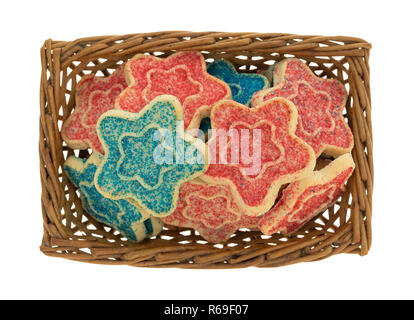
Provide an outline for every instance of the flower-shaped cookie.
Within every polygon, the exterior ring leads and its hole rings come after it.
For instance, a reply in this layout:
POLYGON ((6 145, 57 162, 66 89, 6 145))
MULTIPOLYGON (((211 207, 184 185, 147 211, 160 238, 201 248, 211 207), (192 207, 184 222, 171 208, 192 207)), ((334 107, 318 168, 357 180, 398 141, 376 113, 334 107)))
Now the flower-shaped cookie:
POLYGON ((160 95, 172 95, 178 98, 182 105, 184 125, 185 129, 194 129, 199 127, 200 120, 209 115, 211 107, 218 101, 231 98, 231 92, 229 87, 222 81, 208 74, 202 54, 198 52, 179 52, 163 59, 152 56, 139 54, 127 62, 126 71, 127 79, 129 86, 119 97, 116 102, 116 107, 123 110, 131 112, 137 112, 147 105, 151 100, 160 95))
POLYGON ((229 187, 226 185, 211 185, 198 179, 183 183, 180 188, 179 199, 176 210, 170 215, 161 219, 166 223, 177 226, 184 227, 189 227, 198 231, 203 238, 212 243, 217 243, 225 241, 240 228, 257 228, 260 217, 251 217, 246 215, 242 208, 239 207, 234 200, 229 187))
POLYGON ((314 150, 317 157, 323 152, 335 156, 343 154, 351 151, 353 147, 353 135, 342 114, 347 98, 347 93, 345 88, 342 83, 335 79, 325 79, 315 76, 306 64, 297 59, 292 58, 279 62, 274 70, 274 87, 257 92, 252 99, 252 106, 256 106, 262 102, 275 97, 283 97, 293 102, 298 110, 299 117, 296 135, 309 144, 314 150))
POLYGON ((104 153, 96 132, 96 124, 100 116, 107 111, 115 108, 115 101, 117 97, 127 86, 124 71, 124 65, 122 65, 112 74, 108 77, 97 77, 92 74, 83 77, 77 86, 76 95, 76 105, 73 112, 64 123, 62 129, 62 137, 69 147, 73 148, 84 149, 89 147, 102 153, 104 153))
POLYGON ((128 199, 137 204, 149 214, 159 217, 168 215, 175 210, 180 184, 192 179, 206 171, 208 166, 204 143, 192 137, 185 133, 182 124, 182 109, 178 100, 172 96, 164 95, 156 98, 137 114, 130 113, 120 110, 110 110, 99 119, 97 126, 97 131, 105 152, 105 156, 99 167, 95 176, 95 184, 98 190, 108 198, 117 199, 128 199))
POLYGON ((209 141, 209 157, 210 165, 208 170, 201 178, 209 183, 228 184, 231 188, 235 200, 249 215, 256 216, 268 211, 273 205, 281 185, 302 178, 313 171, 315 163, 315 155, 310 146, 294 135, 297 121, 297 111, 293 104, 284 98, 276 98, 267 101, 252 109, 233 101, 224 101, 215 105, 211 113, 211 120, 213 131, 213 135, 209 141))
POLYGON ((232 99, 237 102, 245 105, 249 105, 252 97, 255 92, 265 89, 269 87, 269 83, 267 78, 260 74, 248 74, 238 73, 237 71, 231 63, 225 60, 217 60, 208 65, 207 70, 208 73, 222 80, 229 85, 232 95, 232 99))
POLYGON ((161 219, 153 217, 149 218, 133 205, 125 200, 113 200, 106 198, 96 190, 94 183, 94 178, 97 168, 102 158, 96 151, 87 159, 82 159, 71 156, 65 161, 64 168, 67 175, 71 181, 79 190, 83 206, 86 211, 97 220, 120 231, 128 240, 138 242, 148 237, 156 235, 161 232, 163 225, 161 219))
POLYGON ((319 171, 315 171, 309 176, 301 180, 293 182, 284 190, 281 198, 272 209, 263 216, 259 224, 261 231, 265 234, 269 235, 278 232, 287 235, 299 230, 303 225, 317 215, 325 210, 330 206, 340 197, 344 190, 344 185, 352 173, 355 166, 351 154, 347 153, 339 157, 335 160, 319 171))
POLYGON ((139 54, 127 62, 126 71, 127 79, 129 86, 119 97, 116 102, 117 108, 131 112, 137 112, 147 105, 151 100, 160 95, 166 94, 176 96, 182 105, 184 113, 184 129, 194 129, 199 127, 200 120, 210 114, 210 110, 214 103, 223 99, 231 99, 231 93, 230 88, 222 81, 212 76, 207 73, 203 55, 198 52, 185 51, 173 54, 167 58, 163 59, 147 55, 139 54))

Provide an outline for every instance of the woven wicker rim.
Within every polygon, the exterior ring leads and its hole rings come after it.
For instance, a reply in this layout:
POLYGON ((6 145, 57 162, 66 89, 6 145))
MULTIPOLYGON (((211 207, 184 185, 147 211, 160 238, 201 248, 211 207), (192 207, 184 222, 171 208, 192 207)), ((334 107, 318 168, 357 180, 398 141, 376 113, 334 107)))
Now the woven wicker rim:
POLYGON ((42 192, 41 197, 44 233, 40 249, 45 255, 92 263, 150 267, 209 268, 273 267, 307 261, 315 261, 340 253, 356 253, 363 255, 368 253, 372 239, 371 221, 372 213, 373 165, 369 57, 371 44, 359 38, 340 36, 306 36, 277 33, 242 33, 168 31, 118 36, 103 36, 83 38, 71 42, 47 40, 41 48, 40 125, 39 155, 42 192), (270 65, 287 57, 296 57, 304 60, 318 76, 338 79, 345 84, 349 94, 345 115, 354 134, 355 146, 352 152, 356 168, 346 187, 346 191, 336 204, 315 218, 302 229, 288 238, 278 234, 266 237, 257 231, 241 230, 225 243, 218 245, 207 243, 193 230, 168 226, 160 235, 137 244, 128 242, 115 230, 96 221, 84 211, 76 189, 62 172, 63 163, 67 157, 74 154, 84 158, 90 154, 88 150, 79 151, 68 148, 61 139, 60 130, 63 122, 73 110, 76 84, 82 76, 91 72, 107 76, 122 63, 138 53, 144 53, 165 57, 175 52, 186 50, 200 50, 208 62, 221 58, 231 61, 241 72, 255 72, 264 70, 270 65))

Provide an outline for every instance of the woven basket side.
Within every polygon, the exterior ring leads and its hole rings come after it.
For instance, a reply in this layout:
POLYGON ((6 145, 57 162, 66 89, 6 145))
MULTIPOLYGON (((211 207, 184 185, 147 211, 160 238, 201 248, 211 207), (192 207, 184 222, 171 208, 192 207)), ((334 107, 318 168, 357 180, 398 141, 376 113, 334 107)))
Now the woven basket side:
POLYGON ((373 172, 371 109, 369 78, 369 50, 372 45, 361 39, 350 37, 331 37, 278 34, 169 31, 152 33, 82 38, 71 42, 47 40, 41 49, 42 71, 40 93, 40 136, 39 147, 42 190, 42 211, 44 223, 44 233, 41 249, 47 255, 94 263, 157 267, 204 268, 238 268, 251 266, 272 267, 306 261, 315 261, 341 252, 366 254, 371 246, 372 236, 371 228, 373 172), (255 72, 264 70, 270 65, 284 58, 294 56, 304 60, 316 74, 322 77, 337 78, 345 84, 349 93, 345 114, 355 138, 355 147, 352 154, 356 164, 355 172, 347 184, 346 191, 336 204, 307 224, 305 228, 288 238, 278 234, 266 237, 257 231, 243 230, 221 245, 208 244, 193 230, 167 226, 161 235, 137 244, 129 243, 115 230, 96 221, 83 210, 79 195, 62 171, 64 160, 72 154, 86 158, 90 153, 86 150, 80 151, 69 149, 61 139, 60 130, 63 122, 74 109, 76 83, 84 74, 91 73, 107 76, 121 64, 139 52, 164 57, 181 50, 200 50, 208 62, 221 58, 229 60, 242 72, 255 72))

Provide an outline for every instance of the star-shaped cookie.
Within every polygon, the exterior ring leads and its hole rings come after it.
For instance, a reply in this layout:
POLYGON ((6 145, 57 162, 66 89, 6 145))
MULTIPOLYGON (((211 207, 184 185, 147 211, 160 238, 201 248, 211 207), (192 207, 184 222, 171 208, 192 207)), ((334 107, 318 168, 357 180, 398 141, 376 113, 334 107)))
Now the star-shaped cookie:
POLYGON ((84 209, 93 217, 97 220, 120 231, 128 240, 138 242, 148 237, 156 235, 161 232, 163 224, 159 218, 149 217, 129 202, 123 199, 117 200, 108 199, 98 192, 94 184, 94 178, 97 168, 103 158, 95 151, 88 159, 82 159, 72 156, 65 161, 64 168, 66 174, 74 185, 78 188, 84 209))
POLYGON ((294 135, 297 121, 297 111, 293 104, 284 98, 276 98, 267 101, 253 108, 249 108, 234 101, 223 101, 215 105, 211 113, 211 122, 214 133, 208 143, 210 165, 207 172, 200 178, 210 183, 223 184, 229 185, 236 201, 245 211, 248 215, 255 216, 262 214, 272 207, 279 190, 282 185, 304 177, 312 172, 315 164, 315 156, 313 150, 305 142, 294 135))
POLYGON ((220 59, 221 60, 216 60, 208 65, 207 70, 208 73, 222 80, 229 85, 232 95, 232 99, 237 102, 246 105, 250 105, 250 102, 254 93, 261 90, 268 88, 269 84, 268 79, 264 75, 251 73, 239 73, 230 62, 220 59))
POLYGON ((183 183, 180 188, 179 199, 176 210, 170 215, 161 219, 166 223, 177 226, 184 227, 189 227, 198 231, 203 238, 212 243, 217 243, 225 241, 240 228, 257 228, 260 217, 253 217, 246 215, 242 208, 240 208, 234 200, 229 186, 225 185, 211 185, 199 179, 196 179, 189 182, 183 183))
POLYGON ((297 108, 299 117, 297 129, 295 134, 302 139, 312 147, 317 157, 323 152, 333 156, 337 156, 351 151, 353 147, 353 135, 342 114, 345 105, 347 100, 347 93, 346 89, 342 83, 335 79, 326 79, 318 77, 314 74, 305 63, 298 59, 290 58, 282 61, 277 64, 274 70, 273 77, 273 87, 255 93, 252 99, 252 106, 254 107, 262 102, 275 97, 282 97, 287 99, 294 103, 297 108))
POLYGON ((263 233, 268 235, 279 232, 285 235, 293 233, 301 228, 304 224, 329 207, 340 197, 344 190, 345 184, 348 179, 351 175, 355 166, 351 154, 347 153, 339 157, 320 170, 313 172, 310 176, 292 183, 284 190, 281 198, 271 210, 264 214, 258 225, 263 233))
POLYGON ((217 102, 223 99, 231 99, 231 93, 230 88, 222 81, 212 76, 207 73, 204 58, 201 53, 197 52, 186 51, 176 53, 164 59, 152 56, 140 54, 136 56, 127 62, 126 69, 127 80, 129 85, 127 89, 123 91, 116 101, 116 108, 131 112, 137 112, 147 105, 151 100, 160 95, 172 95, 176 97, 182 105, 184 125, 185 129, 198 129, 201 119, 209 115, 211 107, 217 102))
POLYGON ((77 85, 76 94, 76 105, 72 114, 65 121, 62 128, 62 137, 69 147, 79 149, 85 149, 89 147, 100 152, 102 154, 103 150, 96 132, 96 124, 100 116, 107 111, 115 108, 115 101, 117 97, 127 86, 127 84, 124 72, 125 66, 123 65, 108 77, 98 77, 92 74, 83 77, 77 85))

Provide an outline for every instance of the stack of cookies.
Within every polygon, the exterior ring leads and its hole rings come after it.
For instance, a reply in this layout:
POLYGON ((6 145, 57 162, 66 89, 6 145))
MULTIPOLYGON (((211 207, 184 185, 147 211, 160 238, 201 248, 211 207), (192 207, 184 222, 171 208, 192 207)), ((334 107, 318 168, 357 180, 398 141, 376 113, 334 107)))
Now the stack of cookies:
POLYGON ((200 52, 179 52, 162 59, 148 55, 137 55, 116 70, 108 77, 84 76, 78 84, 74 111, 63 124, 62 136, 69 148, 93 150, 88 159, 71 156, 66 160, 64 168, 67 176, 79 191, 84 209, 97 220, 120 231, 128 240, 137 242, 160 233, 164 224, 195 229, 207 242, 218 243, 226 241, 241 228, 259 230, 267 235, 278 233, 288 235, 294 233, 310 220, 336 202, 355 166, 350 153, 353 147, 352 133, 342 114, 347 98, 346 89, 338 80, 318 78, 305 63, 297 59, 282 60, 261 74, 240 74, 229 61, 217 60, 207 66, 203 56, 200 52), (323 156, 323 166, 316 164, 323 156))

